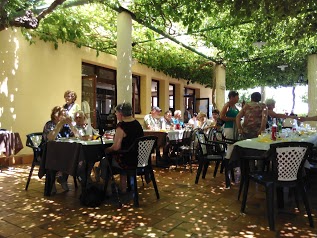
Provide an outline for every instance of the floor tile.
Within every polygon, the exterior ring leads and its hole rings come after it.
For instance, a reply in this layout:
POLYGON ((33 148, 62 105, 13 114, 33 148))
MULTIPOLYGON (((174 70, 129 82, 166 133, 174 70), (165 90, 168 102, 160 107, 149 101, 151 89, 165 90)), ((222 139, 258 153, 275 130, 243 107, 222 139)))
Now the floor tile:
MULTIPOLYGON (((133 238, 146 237, 244 237, 317 237, 316 229, 309 227, 307 216, 302 206, 300 210, 294 208, 295 203, 290 199, 286 204, 285 209, 277 210, 276 225, 276 231, 269 231, 266 213, 265 193, 262 187, 251 183, 245 214, 240 214, 241 201, 237 200, 239 184, 232 184, 231 189, 225 189, 223 174, 217 174, 217 178, 212 178, 211 174, 212 168, 208 170, 206 179, 200 179, 198 184, 194 183, 197 169, 197 165, 193 165, 193 174, 183 168, 169 169, 155 168, 155 174, 161 199, 157 200, 152 185, 148 184, 143 187, 140 180, 139 187, 140 208, 134 208, 132 196, 119 209, 117 199, 114 197, 104 202, 100 207, 94 208, 85 207, 80 204, 79 198, 81 191, 74 188, 72 178, 69 182, 70 192, 65 192, 57 185, 57 195, 49 197, 43 197, 44 181, 37 178, 37 169, 35 169, 29 188, 26 192, 25 185, 29 169, 29 165, 19 165, 3 171, 0 175, 0 237, 129 237, 133 238)), ((313 174, 309 192, 315 224, 317 226, 317 174, 313 174)))

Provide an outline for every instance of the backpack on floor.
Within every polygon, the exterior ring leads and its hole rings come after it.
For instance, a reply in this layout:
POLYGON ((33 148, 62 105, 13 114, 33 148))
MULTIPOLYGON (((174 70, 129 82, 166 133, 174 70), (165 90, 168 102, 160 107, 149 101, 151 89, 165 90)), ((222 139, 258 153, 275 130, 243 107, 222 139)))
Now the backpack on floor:
POLYGON ((97 207, 101 205, 101 204, 104 200, 104 191, 101 189, 96 185, 92 184, 87 188, 83 190, 80 196, 80 201, 82 205, 89 207, 97 207))

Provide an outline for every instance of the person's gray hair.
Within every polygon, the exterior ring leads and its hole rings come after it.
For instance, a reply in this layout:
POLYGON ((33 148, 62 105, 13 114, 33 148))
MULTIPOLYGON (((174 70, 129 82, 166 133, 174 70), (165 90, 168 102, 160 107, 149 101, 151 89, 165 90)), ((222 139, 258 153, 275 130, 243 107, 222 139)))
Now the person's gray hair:
POLYGON ((182 114, 181 110, 175 110, 174 112, 174 116, 177 115, 182 115, 182 114))
POLYGON ((273 99, 266 99, 265 103, 267 106, 274 105, 275 105, 276 101, 273 99))
POLYGON ((86 115, 85 114, 82 110, 79 110, 75 112, 74 117, 76 118, 77 115, 79 115, 83 117, 85 119, 86 119, 86 115))
POLYGON ((117 105, 115 109, 118 112, 122 114, 122 116, 127 117, 127 116, 131 116, 132 114, 132 107, 130 103, 122 103, 118 105, 117 105))

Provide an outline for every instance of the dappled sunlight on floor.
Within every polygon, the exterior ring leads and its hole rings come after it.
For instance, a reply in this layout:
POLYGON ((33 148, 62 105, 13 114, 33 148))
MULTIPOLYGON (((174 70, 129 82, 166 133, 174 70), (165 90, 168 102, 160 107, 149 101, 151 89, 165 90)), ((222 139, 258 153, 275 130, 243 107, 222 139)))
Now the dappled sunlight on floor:
MULTIPOLYGON (((170 169, 154 168, 161 199, 157 200, 151 183, 143 186, 140 178, 138 182, 140 208, 133 207, 132 193, 121 197, 123 205, 120 209, 115 196, 105 201, 100 207, 90 208, 82 206, 79 201, 80 189, 75 190, 72 179, 67 180, 71 191, 65 192, 57 183, 57 194, 50 197, 44 197, 44 179, 40 180, 37 176, 37 170, 35 170, 28 191, 24 190, 30 166, 25 165, 6 169, 0 174, 0 237, 217 237, 316 237, 316 230, 309 227, 308 220, 304 209, 294 209, 294 202, 290 202, 283 211, 279 210, 276 221, 276 231, 269 231, 266 214, 265 192, 251 183, 247 205, 246 214, 240 214, 240 208, 241 202, 237 200, 239 185, 233 183, 230 189, 225 189, 224 175, 218 173, 216 178, 211 178, 212 168, 208 170, 206 179, 200 179, 198 184, 194 184, 197 168, 195 165, 192 173, 182 167, 170 169)), ((317 225, 317 180, 316 175, 309 191, 313 210, 315 224, 317 225)))

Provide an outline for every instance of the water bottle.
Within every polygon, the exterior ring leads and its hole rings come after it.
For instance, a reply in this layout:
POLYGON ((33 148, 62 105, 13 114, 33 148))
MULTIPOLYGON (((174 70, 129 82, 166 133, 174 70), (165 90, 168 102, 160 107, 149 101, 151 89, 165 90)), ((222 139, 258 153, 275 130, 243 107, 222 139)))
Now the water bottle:
POLYGON ((294 133, 297 129, 297 120, 295 119, 293 119, 292 130, 294 133))
POLYGON ((162 122, 162 130, 166 130, 166 124, 164 119, 162 122))
POLYGON ((277 129, 276 120, 274 117, 272 126, 271 131, 271 139, 274 141, 276 141, 277 135, 277 129))
POLYGON ((241 176, 241 172, 240 167, 236 167, 235 169, 234 167, 234 177, 235 183, 239 183, 240 181, 241 176))
POLYGON ((281 133, 282 131, 282 124, 280 120, 278 122, 278 132, 281 133))

